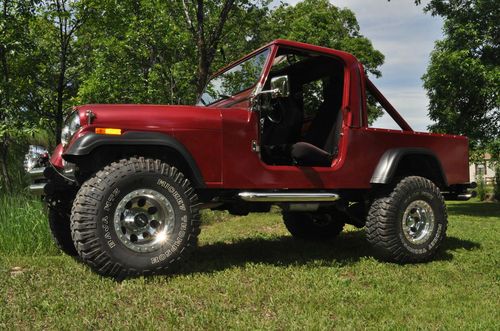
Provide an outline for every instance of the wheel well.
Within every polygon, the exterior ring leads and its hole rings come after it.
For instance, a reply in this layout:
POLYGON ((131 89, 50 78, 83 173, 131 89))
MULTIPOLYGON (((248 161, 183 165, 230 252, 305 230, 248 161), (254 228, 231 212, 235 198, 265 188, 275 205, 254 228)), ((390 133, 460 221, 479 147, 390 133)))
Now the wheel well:
POLYGON ((414 154, 410 154, 402 157, 398 164, 395 172, 393 178, 411 176, 420 176, 428 179, 435 183, 439 187, 444 189, 447 185, 446 180, 444 177, 440 163, 436 159, 436 158, 430 155, 414 154))
POLYGON ((90 154, 74 157, 72 161, 78 166, 79 172, 77 177, 81 183, 86 180, 94 174, 112 162, 133 157, 141 157, 154 159, 158 159, 175 167, 181 171, 184 175, 188 177, 194 188, 200 188, 204 186, 203 179, 196 165, 191 165, 183 156, 180 152, 173 148, 168 146, 134 145, 107 145, 95 148, 90 154))

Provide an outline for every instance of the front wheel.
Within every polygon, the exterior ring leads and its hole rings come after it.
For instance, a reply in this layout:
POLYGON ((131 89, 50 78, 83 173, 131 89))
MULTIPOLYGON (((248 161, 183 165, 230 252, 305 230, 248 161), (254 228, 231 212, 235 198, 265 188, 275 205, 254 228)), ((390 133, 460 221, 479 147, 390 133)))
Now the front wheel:
POLYGON ((443 197, 435 184, 426 178, 413 176, 404 178, 394 185, 383 189, 379 191, 369 210, 366 226, 367 241, 372 244, 378 257, 385 260, 401 263, 426 261, 433 257, 446 236, 447 222, 447 212, 443 197))
POLYGON ((74 244, 81 258, 97 272, 106 276, 121 277, 159 273, 169 269, 188 254, 196 246, 200 223, 197 205, 197 196, 189 182, 180 171, 158 160, 139 158, 132 158, 114 163, 106 167, 83 185, 79 191, 74 203, 71 218, 71 227, 74 244))

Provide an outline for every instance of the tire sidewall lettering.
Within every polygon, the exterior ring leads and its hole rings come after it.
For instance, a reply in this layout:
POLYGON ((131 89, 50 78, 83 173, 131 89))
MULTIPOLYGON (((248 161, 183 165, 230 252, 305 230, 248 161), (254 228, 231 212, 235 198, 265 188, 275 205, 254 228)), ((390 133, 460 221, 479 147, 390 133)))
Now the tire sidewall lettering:
POLYGON ((109 248, 112 249, 115 247, 116 247, 116 243, 112 238, 111 231, 112 225, 110 225, 109 216, 104 216, 101 220, 102 229, 104 232, 104 237, 109 248))
POLYGON ((173 197, 178 206, 180 210, 185 212, 186 210, 186 206, 180 193, 169 183, 165 180, 161 178, 159 178, 157 182, 157 185, 168 191, 173 197))

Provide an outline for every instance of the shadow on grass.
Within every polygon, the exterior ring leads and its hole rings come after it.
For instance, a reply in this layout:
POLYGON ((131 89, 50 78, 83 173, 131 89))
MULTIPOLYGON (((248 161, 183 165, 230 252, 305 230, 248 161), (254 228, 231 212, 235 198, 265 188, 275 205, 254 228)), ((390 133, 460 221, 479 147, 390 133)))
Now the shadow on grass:
MULTIPOLYGON (((354 264, 363 258, 372 256, 372 248, 365 239, 364 231, 360 230, 343 234, 334 241, 328 242, 311 242, 294 239, 289 236, 284 236, 274 239, 254 238, 246 239, 230 243, 217 243, 205 245, 196 249, 192 256, 176 274, 208 273, 245 265, 247 263, 262 263, 277 266, 303 265, 320 266, 342 266, 354 264)), ((453 237, 448 237, 433 261, 440 260, 448 261, 453 259, 451 252, 461 249, 474 250, 481 246, 477 243, 453 237)))
POLYGON ((447 207, 449 215, 456 216, 486 217, 500 217, 500 203, 481 203, 465 202, 457 204, 449 204, 447 207))

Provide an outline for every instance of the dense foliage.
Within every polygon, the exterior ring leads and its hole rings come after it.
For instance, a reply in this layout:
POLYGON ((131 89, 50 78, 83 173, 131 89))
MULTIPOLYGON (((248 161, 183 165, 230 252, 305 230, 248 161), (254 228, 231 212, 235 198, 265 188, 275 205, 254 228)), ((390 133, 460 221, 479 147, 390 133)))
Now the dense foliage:
POLYGON ((500 19, 500 7, 496 0, 451 0, 447 1, 433 0, 424 8, 433 15, 438 15, 444 17, 444 39, 436 43, 427 72, 423 78, 430 100, 429 115, 436 123, 429 128, 434 132, 448 132, 467 135, 470 139, 472 149, 483 151, 488 148, 496 159, 500 156, 499 142, 500 138, 500 27, 498 23, 500 19))
MULTIPOLYGON (((347 9, 341 9, 334 6, 327 0, 305 0, 292 7, 288 6, 280 6, 271 13, 266 34, 268 40, 278 37, 286 39, 301 41, 346 51, 356 55, 364 65, 365 69, 376 77, 382 76, 379 68, 384 62, 384 55, 373 48, 371 41, 362 35, 357 21, 353 12, 347 9)), ((369 121, 372 122, 382 114, 382 108, 377 106, 375 101, 370 100, 369 109, 369 121)))

